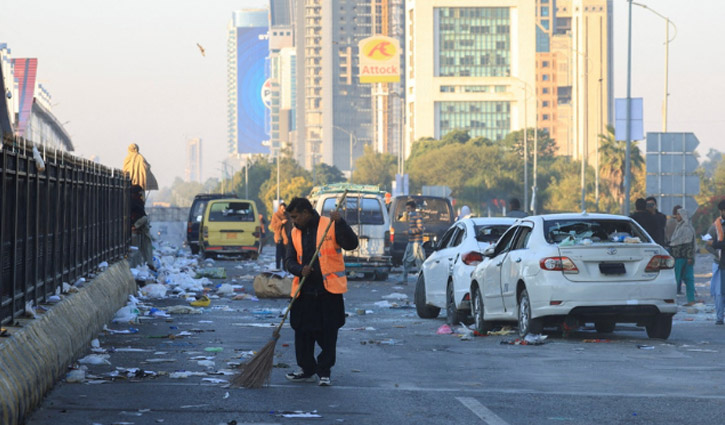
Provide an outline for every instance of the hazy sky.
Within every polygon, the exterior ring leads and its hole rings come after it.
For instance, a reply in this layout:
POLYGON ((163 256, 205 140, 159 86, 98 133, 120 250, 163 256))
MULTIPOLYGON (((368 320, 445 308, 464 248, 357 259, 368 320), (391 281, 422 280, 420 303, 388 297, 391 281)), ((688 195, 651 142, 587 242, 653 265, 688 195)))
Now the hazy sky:
MULTIPOLYGON (((176 176, 183 177, 185 164, 185 143, 188 138, 201 137, 204 142, 203 178, 220 176, 219 168, 226 151, 226 28, 233 10, 266 6, 265 0, 0 0, 0 42, 8 42, 14 57, 38 57, 39 63, 38 78, 53 96, 53 111, 72 136, 78 154, 87 158, 97 154, 104 164, 120 168, 130 143, 138 143, 162 186, 169 186, 176 176), (202 57, 195 43, 200 43, 206 49, 206 57, 202 57)), ((721 139, 725 132, 725 83, 722 76, 725 69, 725 57, 720 46, 725 39, 725 2, 718 0, 639 0, 672 19, 677 26, 677 36, 670 46, 670 95, 669 131, 692 131, 698 136, 703 155, 710 148, 725 149, 721 139)), ((637 6, 633 10, 633 63, 632 97, 644 97, 645 131, 660 131, 664 78, 664 20, 637 6)), ((626 88, 627 0, 614 0, 614 51, 615 97, 624 97, 626 88)))

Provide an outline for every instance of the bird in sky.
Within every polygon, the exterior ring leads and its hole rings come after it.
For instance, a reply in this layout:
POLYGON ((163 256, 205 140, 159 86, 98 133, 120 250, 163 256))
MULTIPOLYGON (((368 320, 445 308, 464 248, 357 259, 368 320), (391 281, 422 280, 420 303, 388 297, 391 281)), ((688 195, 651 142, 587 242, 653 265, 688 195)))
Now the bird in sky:
POLYGON ((205 57, 205 50, 202 45, 201 45, 198 43, 195 44, 197 45, 199 49, 201 54, 205 57))

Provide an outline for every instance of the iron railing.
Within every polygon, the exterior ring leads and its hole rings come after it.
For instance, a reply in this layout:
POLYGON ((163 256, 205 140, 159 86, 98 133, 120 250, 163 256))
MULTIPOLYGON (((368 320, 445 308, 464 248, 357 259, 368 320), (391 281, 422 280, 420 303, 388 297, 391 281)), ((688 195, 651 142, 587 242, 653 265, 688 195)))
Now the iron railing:
POLYGON ((112 262, 123 257, 128 253, 131 240, 129 210, 129 181, 121 172, 84 159, 74 157, 63 151, 44 151, 45 171, 39 170, 29 143, 6 140, 0 152, 0 324, 12 324, 25 313, 26 303, 32 301, 36 306, 47 301, 65 281, 72 284, 79 278, 95 270, 102 261, 112 262))

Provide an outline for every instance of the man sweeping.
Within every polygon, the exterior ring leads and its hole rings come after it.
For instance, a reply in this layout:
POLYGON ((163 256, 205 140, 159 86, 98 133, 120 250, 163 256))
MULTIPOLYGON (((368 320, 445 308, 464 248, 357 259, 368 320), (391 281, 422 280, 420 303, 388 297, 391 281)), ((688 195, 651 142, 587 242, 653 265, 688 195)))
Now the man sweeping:
POLYGON ((291 233, 291 242, 288 246, 285 261, 286 270, 295 276, 292 286, 291 295, 296 293, 301 277, 306 276, 298 298, 293 304, 290 313, 290 324, 295 332, 295 344, 296 358, 300 371, 287 374, 286 379, 295 382, 314 382, 317 374, 320 386, 331 386, 331 369, 336 359, 336 345, 339 328, 345 324, 345 312, 343 294, 348 290, 342 249, 352 250, 358 247, 358 237, 337 211, 333 211, 329 218, 320 216, 306 198, 294 198, 286 208, 294 227, 291 233), (318 244, 322 241, 318 259, 310 266, 318 244), (335 222, 325 237, 324 233, 330 220, 335 222), (320 345, 321 353, 315 358, 315 344, 320 345))

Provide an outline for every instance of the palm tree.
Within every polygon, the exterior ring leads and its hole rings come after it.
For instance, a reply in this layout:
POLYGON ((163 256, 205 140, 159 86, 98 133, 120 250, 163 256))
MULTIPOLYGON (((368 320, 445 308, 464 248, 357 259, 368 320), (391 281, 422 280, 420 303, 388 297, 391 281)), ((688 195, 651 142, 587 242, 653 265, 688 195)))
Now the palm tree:
MULTIPOLYGON (((606 134, 599 134, 600 144, 600 171, 603 181, 609 192, 615 199, 615 205, 620 206, 620 212, 623 207, 624 201, 624 182, 626 154, 626 142, 616 140, 614 127, 608 124, 606 134)), ((630 151, 630 174, 635 175, 634 170, 641 170, 644 165, 644 160, 638 147, 636 144, 632 144, 630 151)))

